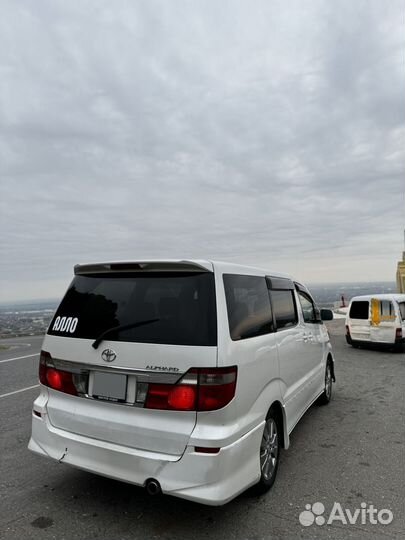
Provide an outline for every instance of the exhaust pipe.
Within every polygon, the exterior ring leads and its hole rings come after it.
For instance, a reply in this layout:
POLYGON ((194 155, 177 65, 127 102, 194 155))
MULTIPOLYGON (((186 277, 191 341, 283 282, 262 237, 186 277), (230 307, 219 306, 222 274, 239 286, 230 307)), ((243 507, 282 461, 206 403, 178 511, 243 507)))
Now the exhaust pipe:
POLYGON ((156 480, 152 478, 146 481, 145 486, 146 492, 151 496, 153 496, 161 494, 162 492, 160 484, 157 480, 156 480))

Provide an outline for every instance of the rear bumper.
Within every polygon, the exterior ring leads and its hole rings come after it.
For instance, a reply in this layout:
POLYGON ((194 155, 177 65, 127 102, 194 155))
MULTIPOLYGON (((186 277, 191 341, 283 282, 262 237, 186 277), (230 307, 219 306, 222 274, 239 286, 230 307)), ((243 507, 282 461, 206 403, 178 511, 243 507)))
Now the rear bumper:
POLYGON ((364 340, 354 339, 346 334, 346 340, 349 345, 360 346, 371 348, 387 349, 391 349, 396 348, 396 349, 405 348, 405 338, 396 339, 395 341, 391 342, 382 342, 378 341, 364 340))
POLYGON ((32 415, 32 434, 28 447, 33 452, 91 472, 137 485, 144 486, 147 479, 152 478, 158 480, 164 493, 209 505, 223 505, 259 480, 259 448, 264 424, 260 424, 235 442, 221 449, 218 454, 206 454, 196 453, 193 447, 187 447, 181 458, 176 460, 171 456, 146 452, 101 441, 64 431, 53 427, 49 422, 46 413, 41 418, 32 415))

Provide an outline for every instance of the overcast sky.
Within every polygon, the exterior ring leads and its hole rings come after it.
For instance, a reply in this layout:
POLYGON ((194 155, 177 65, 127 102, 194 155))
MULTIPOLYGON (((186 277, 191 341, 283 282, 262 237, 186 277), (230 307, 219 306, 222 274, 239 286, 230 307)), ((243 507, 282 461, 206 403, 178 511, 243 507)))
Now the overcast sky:
POLYGON ((76 262, 156 257, 211 258, 247 263, 289 273, 306 282, 395 280, 396 264, 403 250, 403 229, 405 225, 405 2, 393 0, 345 1, 282 0, 116 1, 0 0, 0 300, 60 297, 70 280, 76 262))

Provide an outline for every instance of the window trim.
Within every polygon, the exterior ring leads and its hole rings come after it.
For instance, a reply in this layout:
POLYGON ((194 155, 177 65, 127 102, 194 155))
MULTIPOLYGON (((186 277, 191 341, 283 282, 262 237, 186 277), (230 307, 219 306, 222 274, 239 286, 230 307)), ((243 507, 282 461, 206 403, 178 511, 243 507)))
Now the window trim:
POLYGON ((295 289, 293 281, 289 278, 288 278, 273 276, 266 275, 265 277, 268 289, 271 290, 293 290, 295 289))

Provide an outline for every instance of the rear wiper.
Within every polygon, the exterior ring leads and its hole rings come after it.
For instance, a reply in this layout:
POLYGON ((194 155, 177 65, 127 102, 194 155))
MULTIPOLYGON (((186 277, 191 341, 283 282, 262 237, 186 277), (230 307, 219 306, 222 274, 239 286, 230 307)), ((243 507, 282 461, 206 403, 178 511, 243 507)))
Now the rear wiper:
POLYGON ((106 335, 113 333, 117 331, 125 330, 138 327, 156 322, 160 320, 159 318, 154 318, 156 319, 151 319, 132 323, 124 325, 121 325, 114 327, 108 329, 99 335, 92 344, 93 349, 97 349, 99 345, 104 339, 106 335))

